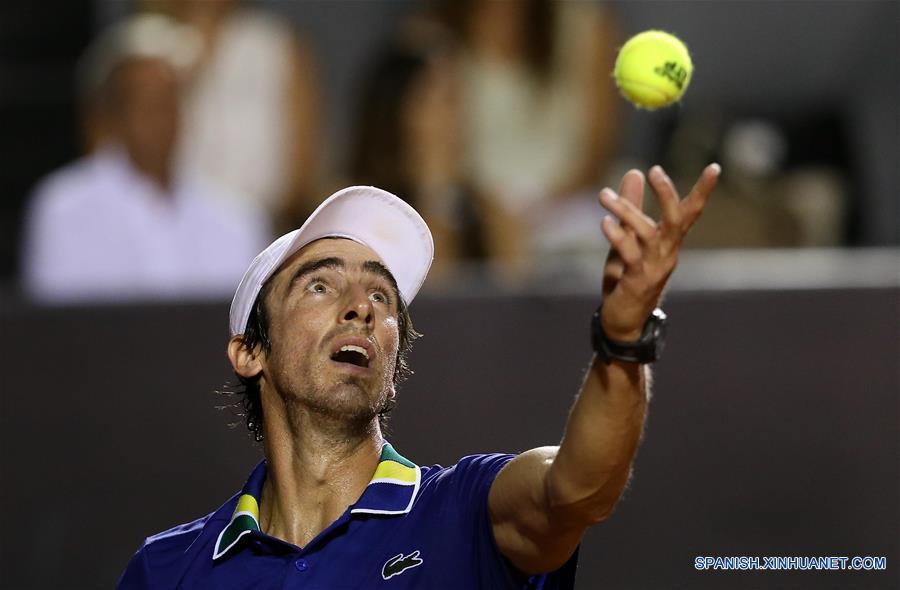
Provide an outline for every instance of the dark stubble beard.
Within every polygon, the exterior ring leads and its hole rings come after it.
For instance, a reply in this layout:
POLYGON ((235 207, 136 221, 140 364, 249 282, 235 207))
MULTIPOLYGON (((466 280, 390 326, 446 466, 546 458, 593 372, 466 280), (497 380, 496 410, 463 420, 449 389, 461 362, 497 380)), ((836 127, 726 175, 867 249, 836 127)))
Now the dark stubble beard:
MULTIPOLYGON (((303 383, 297 384, 296 393, 287 393, 282 396, 285 404, 288 417, 294 425, 302 424, 304 415, 308 414, 318 423, 342 438, 366 435, 375 423, 387 400, 390 383, 390 377, 384 377, 376 382, 354 375, 339 375, 337 382, 329 384, 321 383, 308 374, 303 383), (371 390, 376 387, 380 389, 379 395, 373 396, 371 390)), ((326 375, 329 361, 319 361, 312 369, 313 374, 326 375)))

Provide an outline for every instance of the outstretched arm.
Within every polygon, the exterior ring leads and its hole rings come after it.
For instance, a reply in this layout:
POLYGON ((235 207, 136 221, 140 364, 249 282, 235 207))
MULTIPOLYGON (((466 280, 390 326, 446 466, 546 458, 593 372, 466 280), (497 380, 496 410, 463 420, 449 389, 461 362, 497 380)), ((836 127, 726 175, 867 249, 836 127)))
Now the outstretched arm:
MULTIPOLYGON (((588 527, 609 517, 628 480, 641 435, 646 411, 649 373, 643 365, 617 361, 606 364, 595 357, 569 416, 562 442, 558 447, 542 447, 525 452, 509 463, 498 475, 490 491, 489 506, 494 534, 501 552, 522 571, 532 574, 550 571, 563 565, 574 551, 588 527)), ((612 247, 604 268, 602 326, 611 340, 636 341, 644 324, 660 299, 664 288, 675 267, 682 240, 701 214, 721 172, 717 164, 707 166, 689 195, 682 200, 671 181, 660 167, 651 168, 649 179, 664 214, 658 224, 641 211, 645 180, 641 172, 633 169, 624 176, 618 194, 607 188, 601 191, 600 202, 620 219, 604 218, 602 229, 612 247)))

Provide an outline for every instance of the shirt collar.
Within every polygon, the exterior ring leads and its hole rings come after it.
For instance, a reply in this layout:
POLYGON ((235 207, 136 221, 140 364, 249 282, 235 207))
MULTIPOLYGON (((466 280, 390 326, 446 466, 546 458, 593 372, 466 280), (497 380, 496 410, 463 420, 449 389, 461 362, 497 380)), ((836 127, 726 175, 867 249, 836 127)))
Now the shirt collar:
POLYGON ((183 184, 182 175, 177 167, 173 167, 171 189, 167 191, 148 176, 139 170, 132 161, 124 145, 118 142, 113 142, 102 146, 93 157, 94 165, 100 168, 100 177, 108 182, 112 182, 112 189, 122 192, 128 192, 132 199, 139 197, 157 207, 165 209, 170 208, 182 200, 180 188, 183 184))
MULTIPOLYGON (((405 515, 411 510, 420 485, 421 473, 417 465, 397 453, 390 443, 384 442, 378 465, 372 478, 358 501, 350 507, 350 514, 405 515)), ((230 520, 218 536, 213 553, 213 560, 218 559, 235 547, 241 537, 254 531, 260 531, 259 520, 259 500, 266 475, 266 462, 262 461, 250 475, 240 495, 230 520)))

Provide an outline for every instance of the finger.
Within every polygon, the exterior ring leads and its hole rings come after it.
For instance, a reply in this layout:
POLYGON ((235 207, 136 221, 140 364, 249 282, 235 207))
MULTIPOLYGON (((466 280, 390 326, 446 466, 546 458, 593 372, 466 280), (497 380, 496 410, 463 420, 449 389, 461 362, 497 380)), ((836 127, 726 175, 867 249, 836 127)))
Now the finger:
POLYGON ((676 228, 680 229, 682 213, 679 207, 679 198, 676 187, 660 165, 651 168, 648 177, 661 208, 663 216, 663 230, 671 228, 676 228))
POLYGON ((711 194, 717 183, 721 172, 721 167, 715 163, 706 167, 702 172, 700 177, 686 198, 680 203, 680 207, 682 214, 682 229, 685 231, 693 225, 702 213, 711 194))
POLYGON ((657 224, 630 201, 622 197, 618 197, 611 189, 605 188, 600 193, 601 202, 605 208, 616 215, 627 230, 632 230, 645 243, 651 242, 657 236, 657 224))
POLYGON ((617 193, 634 205, 638 210, 642 209, 644 186, 644 175, 639 169, 632 169, 624 174, 617 193))
POLYGON ((617 251, 623 262, 625 268, 637 266, 641 260, 641 249, 635 237, 629 234, 610 216, 605 216, 602 222, 602 228, 612 247, 617 251))
MULTIPOLYGON (((621 266, 623 264, 620 256, 618 252, 615 248, 609 248, 608 254, 606 262, 606 266, 615 265, 621 266)), ((614 218, 613 220, 616 224, 617 223, 614 218)))

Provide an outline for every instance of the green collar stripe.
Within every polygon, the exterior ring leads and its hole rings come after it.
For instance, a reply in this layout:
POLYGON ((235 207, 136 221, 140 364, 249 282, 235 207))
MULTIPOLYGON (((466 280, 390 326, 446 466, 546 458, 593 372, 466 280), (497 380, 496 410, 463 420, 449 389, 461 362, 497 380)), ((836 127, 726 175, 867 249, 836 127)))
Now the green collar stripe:
POLYGON ((225 533, 222 538, 222 543, 226 546, 234 542, 239 534, 244 531, 258 531, 259 529, 257 522, 250 515, 240 515, 232 521, 230 525, 226 529, 225 533))
POLYGON ((387 461, 387 460, 395 462, 411 468, 417 468, 417 466, 413 463, 399 454, 389 443, 385 443, 382 449, 380 460, 380 462, 387 461))
POLYGON ((214 558, 223 554, 231 548, 243 534, 253 531, 260 531, 259 527, 255 518, 248 514, 241 514, 234 517, 222 532, 216 544, 215 554, 214 558))

